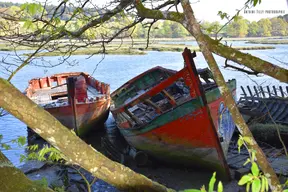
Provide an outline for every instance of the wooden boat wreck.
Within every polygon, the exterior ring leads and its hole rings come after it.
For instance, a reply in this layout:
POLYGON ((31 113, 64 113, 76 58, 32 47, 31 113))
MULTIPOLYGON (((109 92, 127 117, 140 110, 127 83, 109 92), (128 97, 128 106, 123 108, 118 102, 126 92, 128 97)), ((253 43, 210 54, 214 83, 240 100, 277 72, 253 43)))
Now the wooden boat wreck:
MULTIPOLYGON (((219 90, 213 79, 211 72, 207 69, 196 69, 193 59, 196 55, 186 48, 183 53, 185 63, 183 69, 179 71, 170 70, 160 67, 153 68, 139 75, 126 83, 110 95, 115 105, 110 108, 120 131, 128 143, 139 152, 144 152, 155 159, 179 165, 194 166, 201 166, 209 168, 221 174, 229 175, 229 170, 226 161, 226 156, 230 140, 234 131, 235 126, 231 116, 221 97, 219 90)), ((236 91, 236 80, 232 79, 227 82, 230 89, 234 96, 236 91)))
POLYGON ((285 125, 288 125, 288 86, 286 86, 286 90, 281 86, 277 87, 273 86, 272 87, 266 86, 267 87, 259 86, 255 86, 251 87, 247 86, 246 89, 242 86, 241 87, 242 93, 237 105, 240 111, 247 122, 247 123, 251 124, 251 122, 256 123, 273 123, 285 125))
POLYGON ((41 106, 55 117, 65 126, 75 131, 78 136, 84 136, 89 130, 98 128, 98 123, 104 123, 108 117, 110 104, 110 86, 95 79, 86 73, 78 72, 73 72, 71 73, 66 73, 56 74, 49 77, 38 78, 30 80, 28 87, 25 92, 28 97, 40 106, 41 106))

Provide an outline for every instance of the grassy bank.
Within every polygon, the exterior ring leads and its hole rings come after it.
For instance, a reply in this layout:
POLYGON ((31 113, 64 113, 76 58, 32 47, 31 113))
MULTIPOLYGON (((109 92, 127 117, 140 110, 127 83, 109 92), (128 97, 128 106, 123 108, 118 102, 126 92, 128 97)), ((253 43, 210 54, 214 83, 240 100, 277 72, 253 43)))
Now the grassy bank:
MULTIPOLYGON (((122 41, 116 40, 106 45, 105 50, 105 54, 124 55, 142 55, 146 54, 146 51, 161 51, 182 52, 186 46, 192 50, 199 51, 199 46, 193 46, 185 45, 184 43, 172 44, 167 43, 167 45, 159 42, 167 42, 171 41, 176 42, 175 39, 153 39, 151 40, 148 48, 146 50, 146 43, 147 43, 146 39, 138 39, 134 40, 132 45, 131 40, 126 40, 122 41)), ((70 54, 72 55, 84 55, 103 54, 102 46, 98 45, 93 45, 86 48, 79 49, 70 54)), ((64 47, 60 51, 46 52, 39 53, 38 56, 60 56, 69 55, 68 50, 64 48, 68 47, 70 42, 64 40, 60 40, 62 41, 57 41, 59 46, 64 47)), ((26 50, 34 50, 30 47, 26 47, 22 46, 15 47, 15 48, 1 42, 0 46, 0 50, 3 51, 26 50)), ((255 50, 272 49, 276 48, 272 46, 234 46, 235 49, 240 50, 255 50)), ((85 46, 85 44, 80 42, 75 45, 80 46, 85 46)), ((51 42, 54 43, 56 42, 51 42)))
MULTIPOLYGON (((122 49, 120 48, 116 50, 109 50, 109 49, 105 51, 105 54, 114 55, 142 55, 147 54, 143 51, 134 49, 124 48, 122 49)), ((83 49, 72 52, 71 55, 88 55, 99 54, 103 54, 103 51, 99 51, 99 49, 91 48, 86 48, 88 49, 83 49)), ((44 52, 37 54, 38 57, 45 56, 67 56, 70 54, 63 50, 62 51, 44 52)))
MULTIPOLYGON (((146 54, 146 51, 151 51, 168 52, 166 51, 173 52, 183 52, 183 51, 186 46, 182 45, 165 46, 161 45, 161 46, 156 45, 152 45, 147 48, 148 49, 142 48, 136 48, 138 47, 130 48, 124 47, 116 50, 110 49, 106 49, 106 50, 105 54, 112 55, 142 55, 146 54)), ((103 54, 103 52, 98 49, 92 48, 86 48, 88 49, 77 50, 70 54, 73 55, 88 55, 99 54, 103 54)), ((65 56, 70 55, 64 50, 60 52, 59 51, 49 52, 43 52, 38 54, 39 58, 41 56, 65 56)), ((240 50, 258 50, 271 49, 275 49, 275 47, 271 46, 256 46, 254 47, 234 47, 235 49, 240 50)), ((192 50, 195 50, 196 52, 200 51, 199 47, 188 47, 192 50)))
POLYGON ((288 39, 268 39, 266 40, 252 40, 247 42, 247 43, 256 44, 288 44, 288 39))
POLYGON ((12 51, 27 50, 35 50, 35 48, 33 48, 25 46, 14 46, 16 47, 9 45, 11 44, 1 43, 0 44, 0 51, 12 51))

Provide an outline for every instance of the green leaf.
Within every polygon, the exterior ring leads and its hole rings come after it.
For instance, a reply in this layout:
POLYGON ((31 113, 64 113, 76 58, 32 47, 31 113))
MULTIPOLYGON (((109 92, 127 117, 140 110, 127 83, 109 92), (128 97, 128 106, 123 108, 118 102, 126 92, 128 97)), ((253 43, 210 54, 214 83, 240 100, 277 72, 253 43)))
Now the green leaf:
POLYGON ((1 133, 0 136, 0 142, 3 138, 3 135, 1 133))
POLYGON ((44 7, 39 3, 26 3, 22 4, 20 8, 21 8, 22 11, 26 11, 30 16, 33 16, 37 14, 38 13, 42 13, 44 9, 44 7))
POLYGON ((1 146, 1 148, 5 148, 3 149, 7 150, 11 149, 11 146, 4 143, 2 143, 1 146))
POLYGON ((200 190, 202 192, 207 192, 205 188, 205 185, 203 185, 200 190))
POLYGON ((258 176, 259 174, 259 170, 258 165, 254 162, 252 162, 251 170, 253 175, 254 176, 258 176))
POLYGON ((260 192, 261 186, 261 182, 259 178, 257 178, 253 180, 252 185, 252 192, 260 192))
POLYGON ((26 143, 26 137, 24 136, 20 136, 19 138, 18 136, 17 142, 19 146, 24 146, 26 143))
POLYGON ((37 6, 33 3, 34 4, 29 4, 28 6, 28 10, 29 12, 28 13, 32 15, 35 15, 37 11, 37 6))
POLYGON ((61 22, 60 18, 56 17, 58 18, 53 18, 53 20, 56 26, 57 25, 61 23, 61 22))
POLYGON ((269 189, 269 185, 267 177, 265 175, 264 179, 265 177, 265 190, 268 191, 269 189))
POLYGON ((252 180, 253 178, 253 176, 246 175, 242 176, 242 177, 238 183, 238 185, 243 185, 252 180))
POLYGON ((27 146, 27 149, 31 151, 35 151, 38 150, 38 144, 34 144, 34 145, 27 146))
POLYGON ((250 190, 251 183, 249 181, 246 186, 246 192, 249 192, 250 190))
POLYGON ((216 181, 216 172, 214 172, 209 182, 209 185, 208 192, 213 192, 215 183, 216 181))
POLYGON ((261 192, 264 192, 265 190, 265 185, 266 179, 265 181, 265 176, 262 176, 261 179, 261 192))
POLYGON ((33 24, 34 23, 30 20, 26 20, 24 23, 23 28, 28 29, 30 29, 33 24))
POLYGON ((217 189, 217 192, 223 192, 223 185, 221 181, 219 181, 217 189))
POLYGON ((20 161, 19 159, 20 163, 21 163, 27 160, 27 157, 25 156, 26 155, 20 154, 20 161))
MULTIPOLYGON (((253 144, 251 137, 243 137, 243 140, 247 143, 251 145, 253 144)), ((235 17, 236 20, 240 18, 239 17, 235 17)))
POLYGON ((256 153, 255 151, 251 150, 251 161, 254 162, 255 161, 256 153))
POLYGON ((242 138, 239 138, 237 142, 238 148, 238 152, 240 153, 241 148, 244 143, 244 142, 242 138))
POLYGON ((256 4, 257 6, 258 0, 254 0, 253 5, 255 8, 256 4))
POLYGON ((246 162, 243 164, 244 166, 251 162, 250 158, 247 158, 246 162))
POLYGON ((283 190, 283 192, 288 192, 288 189, 284 189, 286 190, 283 190))

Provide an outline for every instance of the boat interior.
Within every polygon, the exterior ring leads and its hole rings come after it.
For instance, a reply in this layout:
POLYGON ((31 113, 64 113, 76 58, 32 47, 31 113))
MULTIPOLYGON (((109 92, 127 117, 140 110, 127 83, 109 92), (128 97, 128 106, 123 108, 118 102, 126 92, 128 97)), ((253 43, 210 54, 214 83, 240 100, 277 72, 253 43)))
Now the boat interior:
POLYGON ((39 105, 45 108, 62 106, 69 105, 68 96, 69 98, 68 92, 69 93, 68 89, 67 78, 73 78, 75 82, 75 95, 77 102, 92 102, 104 96, 109 93, 109 85, 108 85, 96 80, 89 75, 85 73, 77 72, 72 73, 67 73, 57 74, 49 77, 37 78, 30 80, 28 87, 26 90, 26 95, 32 100, 39 105))
MULTIPOLYGON (((128 120, 132 127, 138 124, 148 123, 154 119, 154 118, 178 105, 180 105, 187 101, 191 99, 189 87, 185 83, 183 78, 181 77, 177 80, 167 87, 163 89, 157 94, 149 98, 143 97, 146 93, 161 82, 177 73, 178 72, 160 67, 156 67, 150 70, 149 70, 129 81, 120 88, 114 92, 111 96, 114 102, 114 106, 116 109, 133 102, 132 107, 126 107, 124 111, 117 114, 117 118, 119 118, 120 122, 126 121, 128 120), (135 101, 137 103, 134 105, 135 101)), ((207 91, 218 87, 213 80, 211 71, 207 68, 203 69, 197 69, 204 91, 207 91)))

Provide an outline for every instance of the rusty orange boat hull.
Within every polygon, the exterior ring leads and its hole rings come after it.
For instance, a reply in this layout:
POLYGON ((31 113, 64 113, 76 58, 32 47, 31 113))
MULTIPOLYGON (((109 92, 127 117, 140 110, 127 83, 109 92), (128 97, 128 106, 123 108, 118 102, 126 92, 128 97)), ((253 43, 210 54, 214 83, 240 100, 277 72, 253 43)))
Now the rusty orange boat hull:
POLYGON ((58 74, 48 77, 33 79, 29 81, 29 85, 26 91, 26 95, 35 102, 40 105, 57 119, 65 126, 75 131, 78 136, 83 136, 91 130, 100 128, 100 125, 104 123, 108 117, 110 105, 110 87, 106 84, 98 81, 86 73, 77 72, 73 73, 64 73, 58 74), (68 79, 72 80, 72 87, 69 83, 68 79))

